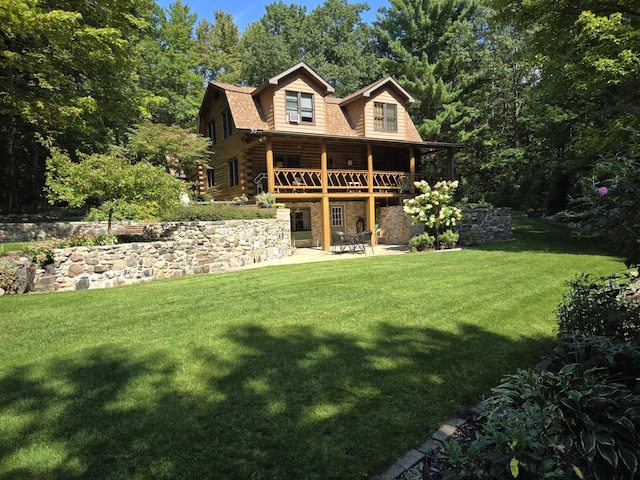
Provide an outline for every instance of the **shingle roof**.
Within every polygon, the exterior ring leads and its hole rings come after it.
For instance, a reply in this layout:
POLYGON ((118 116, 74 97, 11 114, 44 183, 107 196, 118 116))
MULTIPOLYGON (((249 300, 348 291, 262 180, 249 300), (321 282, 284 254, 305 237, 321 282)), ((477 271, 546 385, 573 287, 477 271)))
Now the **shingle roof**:
MULTIPOLYGON (((257 88, 211 81, 208 88, 217 89, 225 93, 234 120, 235 128, 249 130, 270 130, 266 112, 262 111, 256 92, 265 88, 264 84, 257 88)), ((325 133, 330 136, 351 137, 359 137, 358 132, 350 122, 346 110, 342 107, 359 98, 369 98, 374 91, 390 83, 403 95, 409 104, 414 99, 396 83, 391 77, 387 77, 371 84, 344 98, 340 98, 329 96, 324 97, 325 101, 325 133)), ((422 140, 410 117, 406 113, 405 130, 405 140, 421 142, 422 140)), ((210 93, 208 89, 206 96, 210 93)))

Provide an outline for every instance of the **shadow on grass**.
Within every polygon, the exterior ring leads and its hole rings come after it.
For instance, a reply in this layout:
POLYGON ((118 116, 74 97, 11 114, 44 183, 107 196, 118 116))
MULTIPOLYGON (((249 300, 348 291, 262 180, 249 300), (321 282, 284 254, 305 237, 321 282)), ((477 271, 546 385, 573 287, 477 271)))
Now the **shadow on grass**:
POLYGON ((364 341, 347 334, 323 334, 313 327, 294 327, 281 332, 260 327, 240 327, 226 335, 236 351, 231 355, 195 344, 179 361, 158 351, 152 356, 116 347, 103 347, 40 365, 25 365, 0 375, 0 416, 5 430, 0 440, 0 479, 324 479, 362 479, 383 471, 398 456, 417 445, 443 421, 460 409, 476 403, 479 391, 494 385, 501 376, 529 363, 548 345, 542 339, 528 338, 515 342, 465 323, 454 333, 382 324, 364 341))
POLYGON ((603 239, 579 238, 572 232, 566 224, 550 220, 538 218, 530 218, 518 213, 514 212, 512 219, 512 227, 514 240, 501 242, 489 242, 475 248, 487 251, 534 252, 543 252, 567 254, 604 255, 611 256, 618 256, 603 239))

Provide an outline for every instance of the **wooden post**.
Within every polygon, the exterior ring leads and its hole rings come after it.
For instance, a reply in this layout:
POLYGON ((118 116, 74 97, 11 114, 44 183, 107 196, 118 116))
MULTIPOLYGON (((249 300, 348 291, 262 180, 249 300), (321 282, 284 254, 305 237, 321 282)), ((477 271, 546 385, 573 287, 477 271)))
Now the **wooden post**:
POLYGON ((371 241, 374 246, 376 243, 375 216, 375 197, 372 195, 367 198, 366 203, 366 219, 367 225, 366 229, 371 230, 372 234, 371 241))
POLYGON ((373 191, 374 184, 373 177, 373 163, 372 146, 368 142, 367 147, 367 155, 368 177, 368 191, 371 195, 373 191))
POLYGON ((409 157, 410 163, 410 175, 409 179, 410 185, 410 190, 409 190, 413 195, 415 192, 415 174, 416 166, 415 151, 413 147, 410 147, 409 151, 410 159, 409 157))
POLYGON ((271 193, 275 193, 274 161, 272 141, 271 137, 267 137, 265 145, 266 147, 266 155, 267 177, 267 191, 271 193))
POLYGON ((330 207, 329 198, 326 194, 321 197, 321 207, 322 239, 322 250, 327 251, 331 250, 331 230, 330 207))
POLYGON ((321 181, 322 187, 321 210, 322 246, 322 250, 327 251, 331 250, 331 231, 330 210, 330 206, 328 194, 328 182, 327 159, 327 153, 326 142, 323 138, 320 143, 321 151, 321 181))

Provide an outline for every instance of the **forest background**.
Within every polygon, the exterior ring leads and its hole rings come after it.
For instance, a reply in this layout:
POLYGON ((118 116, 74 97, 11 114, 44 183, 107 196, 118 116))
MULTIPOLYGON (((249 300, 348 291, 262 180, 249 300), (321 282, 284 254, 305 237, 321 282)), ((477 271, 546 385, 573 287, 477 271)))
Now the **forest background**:
MULTIPOLYGON (((208 80, 255 85, 303 60, 334 86, 338 96, 346 95, 386 75, 391 75, 417 100, 409 111, 424 140, 462 143, 467 147, 455 157, 460 194, 473 202, 485 201, 541 214, 553 214, 566 208, 570 198, 584 193, 585 185, 602 194, 601 175, 607 175, 606 163, 632 158, 637 169, 640 106, 640 11, 636 0, 392 0, 377 12, 375 22, 361 20, 368 4, 329 0, 309 11, 306 7, 278 2, 266 5, 264 15, 241 32, 230 14, 217 9, 211 22, 199 18, 178 0, 165 10, 151 0, 113 0, 107 3, 76 0, 0 0, 0 213, 23 211, 46 204, 44 185, 46 160, 54 150, 67 151, 78 163, 88 155, 145 145, 145 138, 162 137, 168 146, 181 133, 195 132, 198 111, 208 80)), ((154 155, 137 148, 139 160, 154 155)))

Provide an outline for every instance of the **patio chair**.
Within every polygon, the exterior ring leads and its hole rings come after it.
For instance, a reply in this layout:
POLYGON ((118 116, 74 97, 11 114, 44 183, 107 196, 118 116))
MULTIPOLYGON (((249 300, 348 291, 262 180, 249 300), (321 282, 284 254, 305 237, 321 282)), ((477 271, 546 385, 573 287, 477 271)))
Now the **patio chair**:
POLYGON ((368 245, 371 249, 372 253, 375 253, 372 244, 372 240, 371 242, 373 232, 370 230, 366 230, 361 233, 357 235, 354 247, 354 251, 361 250, 366 256, 366 248, 368 245))
POLYGON ((337 232, 332 232, 331 237, 332 235, 332 240, 331 244, 332 253, 343 253, 348 244, 344 236, 344 232, 340 231, 335 231, 337 232))

